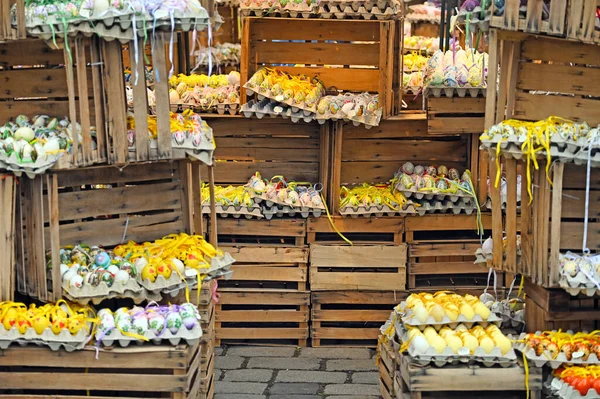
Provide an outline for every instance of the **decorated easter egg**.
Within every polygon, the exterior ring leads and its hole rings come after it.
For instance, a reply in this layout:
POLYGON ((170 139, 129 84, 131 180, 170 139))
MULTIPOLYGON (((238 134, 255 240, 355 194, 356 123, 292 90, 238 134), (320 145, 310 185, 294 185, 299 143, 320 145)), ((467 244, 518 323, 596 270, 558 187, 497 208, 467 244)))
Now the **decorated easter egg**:
POLYGON ((424 175, 425 171, 425 168, 421 165, 416 165, 414 168, 414 174, 418 176, 420 176, 424 175))
POLYGON ((124 261, 120 264, 120 268, 122 271, 126 271, 131 277, 135 277, 137 274, 137 269, 135 266, 135 265, 128 261, 124 261))
POLYGON ((415 171, 415 167, 411 162, 407 162, 403 164, 401 168, 401 171, 409 175, 413 174, 415 171))
POLYGON ((157 276, 160 275, 164 277, 165 279, 169 279, 172 273, 172 271, 170 267, 166 264, 165 265, 164 263, 157 266, 156 269, 157 276))
POLYGON ((182 319, 182 322, 186 329, 190 330, 196 327, 197 326, 199 326, 199 322, 197 318, 195 317, 187 317, 182 319))
POLYGON ((148 264, 143 268, 142 272, 142 276, 141 274, 143 280, 148 280, 151 282, 155 282, 158 275, 157 269, 152 265, 148 264))
POLYGON ((106 269, 108 272, 114 276, 115 276, 118 271, 119 273, 119 269, 120 270, 118 266, 110 264, 106 269))
POLYGON ((69 281, 69 287, 72 288, 81 288, 83 285, 84 280, 82 276, 77 274, 74 274, 69 281))
POLYGON ((100 281, 100 276, 98 272, 94 271, 95 272, 88 273, 85 277, 85 283, 89 285, 94 287, 99 285, 100 281))
POLYGON ((98 253, 95 258, 95 264, 101 267, 106 268, 110 265, 111 261, 111 259, 107 252, 101 251, 103 252, 98 253))
POLYGON ((448 175, 449 169, 444 165, 440 165, 437 169, 437 175, 440 176, 444 176, 444 177, 448 175))
POLYGON ((437 168, 434 166, 428 166, 425 170, 425 174, 431 176, 436 176, 437 174, 437 168))
POLYGON ((165 324, 165 319, 162 315, 155 313, 157 314, 153 314, 149 315, 149 328, 156 336, 160 335, 163 331, 165 324))
POLYGON ((183 303, 179 308, 179 313, 182 318, 183 319, 191 317, 196 317, 197 310, 196 309, 193 304, 189 303, 183 303))
POLYGON ((460 176, 458 170, 454 168, 450 168, 447 173, 447 177, 452 180, 458 180, 460 176))
POLYGON ((110 272, 106 271, 100 271, 99 273, 100 281, 101 281, 107 284, 108 287, 111 287, 113 285, 114 281, 114 277, 110 272))
POLYGON ((166 324, 167 328, 172 332, 170 333, 176 334, 179 329, 181 328, 182 324, 182 319, 178 312, 171 312, 167 314, 166 320, 166 324))
POLYGON ((50 326, 50 322, 49 319, 43 316, 39 315, 35 316, 32 321, 32 326, 36 332, 38 334, 42 334, 44 330, 50 326))
POLYGON ((74 276, 77 274, 76 270, 69 269, 69 270, 62 275, 62 279, 63 283, 68 283, 72 278, 74 276))
POLYGON ((148 331, 149 327, 149 323, 147 317, 146 318, 143 314, 139 317, 137 317, 133 319, 132 327, 134 331, 138 334, 143 335, 148 331))
POLYGON ((124 285, 129 281, 130 277, 129 273, 127 271, 123 270, 118 270, 114 277, 114 281, 115 283, 124 285))
POLYGON ((63 329, 67 328, 66 319, 61 318, 57 318, 52 322, 51 327, 51 328, 54 334, 59 334, 63 329))

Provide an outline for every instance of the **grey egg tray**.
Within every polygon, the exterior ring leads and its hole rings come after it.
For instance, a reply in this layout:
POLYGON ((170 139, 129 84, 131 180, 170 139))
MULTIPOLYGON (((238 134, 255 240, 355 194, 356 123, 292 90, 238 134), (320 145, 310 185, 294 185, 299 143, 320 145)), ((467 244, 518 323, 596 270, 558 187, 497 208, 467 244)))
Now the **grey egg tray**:
POLYGON ((387 205, 356 206, 345 206, 340 209, 340 214, 344 217, 358 218, 361 217, 369 217, 376 216, 374 217, 393 216, 411 214, 415 214, 417 213, 413 204, 411 203, 407 203, 400 209, 393 209, 387 205))
POLYGON ((186 329, 186 327, 182 325, 174 335, 166 326, 161 334, 157 336, 157 335, 151 331, 147 331, 142 335, 150 341, 144 341, 134 337, 123 335, 119 330, 114 329, 102 337, 102 333, 97 330, 95 337, 97 341, 101 337, 100 345, 107 346, 111 346, 118 345, 122 347, 126 347, 133 342, 140 345, 149 342, 159 345, 164 341, 168 341, 171 345, 176 346, 182 341, 186 342, 190 347, 196 345, 200 340, 203 334, 202 329, 199 324, 190 330, 186 329))
MULTIPOLYGON (((550 153, 552 159, 565 163, 574 163, 577 165, 587 165, 588 159, 588 151, 586 150, 572 152, 566 146, 562 151, 557 147, 551 144, 550 153)), ((522 151, 520 145, 515 142, 501 142, 501 154, 507 158, 519 160, 523 159, 527 156, 522 151)), ((592 167, 600 167, 600 152, 593 148, 590 162, 592 167)), ((489 142, 485 142, 481 147, 495 157, 497 149, 495 145, 488 146, 489 142)), ((537 152, 537 158, 545 158, 547 153, 545 150, 537 152)))
MULTIPOLYGON (((431 316, 423 323, 418 320, 413 318, 411 309, 408 309, 404 314, 396 309, 397 319, 401 319, 404 325, 413 327, 417 327, 421 330, 424 330, 427 326, 431 326, 438 331, 444 326, 448 326, 453 329, 460 324, 464 324, 467 328, 471 328, 475 324, 480 325, 484 327, 491 323, 500 326, 502 321, 503 320, 492 312, 490 314, 485 320, 479 315, 475 314, 472 319, 468 319, 463 315, 459 315, 456 321, 453 321, 445 315, 441 321, 437 321, 431 316)), ((399 309, 405 308, 406 302, 404 301, 400 304, 399 309)))
POLYGON ((292 107, 286 104, 280 103, 264 97, 261 101, 251 100, 242 106, 241 111, 246 118, 251 118, 254 116, 259 119, 261 119, 267 115, 273 118, 280 117, 287 119, 291 119, 294 124, 302 120, 307 123, 311 122, 315 119, 314 114, 307 115, 303 110, 292 111, 292 107))
POLYGON ((432 96, 438 98, 442 96, 442 94, 448 97, 464 97, 468 95, 472 97, 478 97, 481 93, 485 98, 487 89, 486 87, 466 87, 430 86, 425 86, 425 94, 427 97, 432 96))
POLYGON ((474 202, 470 202, 468 203, 464 202, 464 198, 455 203, 448 201, 423 201, 417 202, 421 205, 416 208, 417 213, 422 216, 428 213, 446 213, 450 212, 454 214, 466 213, 467 215, 471 215, 477 209, 474 202))
MULTIPOLYGON (((439 367, 449 364, 455 365, 462 364, 481 364, 487 367, 498 365, 502 367, 510 367, 517 364, 517 356, 513 348, 504 355, 497 347, 489 354, 479 348, 472 354, 467 354, 463 355, 446 350, 440 354, 432 348, 425 353, 419 352, 414 346, 409 344, 407 350, 410 357, 418 364, 425 366, 433 364, 439 367)), ((396 320, 395 324, 396 334, 400 342, 410 342, 407 331, 402 324, 396 320)))
POLYGON ((576 276, 572 277, 561 274, 559 281, 559 286, 573 296, 577 296, 580 294, 584 294, 589 297, 591 297, 597 294, 600 294, 600 289, 581 272, 578 272, 576 276))
POLYGON ((318 14, 320 18, 329 19, 344 19, 348 18, 369 20, 373 19, 380 20, 393 19, 400 13, 399 9, 396 7, 385 5, 382 8, 377 5, 363 5, 358 2, 349 4, 332 4, 328 2, 320 4, 318 14))
POLYGON ((219 103, 210 107, 204 107, 200 105, 183 103, 182 101, 177 103, 171 103, 170 105, 171 111, 176 112, 181 112, 186 109, 191 109, 197 113, 211 112, 215 112, 219 115, 224 115, 227 113, 233 115, 237 114, 239 107, 240 109, 239 103, 219 103))
POLYGON ((463 191, 459 190, 455 193, 449 193, 429 191, 422 191, 411 189, 400 188, 400 183, 396 185, 395 189, 403 194, 407 198, 413 198, 419 200, 423 199, 429 201, 433 200, 440 201, 449 201, 453 203, 457 203, 461 199, 465 204, 470 203, 474 200, 473 196, 463 191))
POLYGON ((335 121, 342 120, 346 122, 352 122, 354 126, 364 125, 366 129, 370 129, 374 126, 378 126, 380 122, 382 114, 381 110, 379 110, 373 115, 368 115, 364 114, 360 116, 352 116, 342 115, 340 110, 339 113, 332 115, 328 113, 324 115, 316 114, 315 118, 319 124, 323 124, 329 120, 335 121))
POLYGON ((284 206, 276 204, 271 205, 273 206, 266 206, 262 208, 263 214, 268 221, 274 217, 281 217, 288 216, 292 217, 297 215, 303 218, 315 217, 319 217, 326 212, 321 208, 314 208, 299 206, 294 207, 290 206, 284 206))
MULTIPOLYGON (((261 210, 261 207, 255 204, 251 207, 244 206, 226 205, 217 204, 215 207, 217 214, 223 217, 228 217, 230 216, 237 219, 243 217, 247 219, 255 218, 260 219, 264 217, 261 210)), ((210 204, 202 204, 202 214, 210 214, 210 204)))
POLYGON ((299 103, 295 103, 293 99, 283 100, 277 100, 278 95, 272 93, 270 89, 263 92, 255 92, 255 89, 248 86, 248 81, 244 86, 246 89, 246 97, 252 97, 255 93, 259 102, 265 99, 269 99, 277 103, 282 106, 285 105, 291 107, 291 113, 296 114, 300 109, 304 116, 309 116, 314 117, 316 110, 316 105, 308 106, 305 102, 299 103))
POLYGON ((315 10, 304 10, 276 9, 271 10, 269 9, 248 8, 240 7, 241 15, 245 17, 249 16, 264 17, 299 18, 309 18, 318 12, 315 10))
POLYGON ((63 347, 67 352, 82 349, 89 340, 88 332, 82 328, 76 335, 72 335, 68 330, 64 329, 58 334, 54 334, 48 326, 40 335, 32 328, 27 329, 25 334, 20 334, 16 326, 7 331, 4 326, 0 324, 0 349, 5 350, 12 344, 16 343, 22 346, 29 344, 34 344, 40 346, 48 346, 52 351, 57 351, 63 347))
POLYGON ((551 373, 543 385, 543 391, 547 398, 574 399, 596 399, 600 398, 600 392, 596 392, 595 388, 591 388, 586 395, 581 395, 580 392, 568 384, 564 382, 559 378, 554 377, 551 373))
MULTIPOLYGON (((557 357, 553 359, 550 354, 546 351, 543 352, 538 356, 532 348, 527 348, 526 344, 523 341, 526 334, 522 333, 517 339, 517 341, 514 345, 514 348, 524 354, 530 363, 533 363, 535 367, 543 367, 544 365, 548 365, 553 369, 559 368, 562 364, 583 365, 600 365, 600 359, 593 353, 590 354, 587 360, 575 359, 567 360, 566 356, 561 352, 559 352, 557 357)), ((534 335, 540 335, 542 331, 536 331, 534 335)), ((573 331, 569 330, 567 333, 573 334, 573 331)))
POLYGON ((36 175, 43 174, 49 169, 53 167, 61 156, 65 155, 63 154, 56 156, 50 156, 49 159, 43 160, 37 160, 36 162, 23 164, 18 162, 15 154, 13 154, 8 158, 4 152, 0 156, 0 168, 9 170, 19 177, 24 174, 31 179, 35 178, 36 175))

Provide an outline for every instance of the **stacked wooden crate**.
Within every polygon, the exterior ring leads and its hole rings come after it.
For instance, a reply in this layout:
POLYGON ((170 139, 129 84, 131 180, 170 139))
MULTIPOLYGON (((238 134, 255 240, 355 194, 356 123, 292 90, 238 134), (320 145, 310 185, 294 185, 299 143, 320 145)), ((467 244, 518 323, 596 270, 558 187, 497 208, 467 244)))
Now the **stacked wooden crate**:
POLYGON ((327 218, 309 219, 308 228, 308 240, 310 248, 310 276, 312 309, 311 326, 312 346, 366 346, 375 347, 380 327, 389 316, 392 309, 405 297, 406 277, 406 245, 402 243, 403 218, 344 219, 337 217, 331 220, 338 231, 354 242, 352 246, 347 245, 335 231, 327 218))

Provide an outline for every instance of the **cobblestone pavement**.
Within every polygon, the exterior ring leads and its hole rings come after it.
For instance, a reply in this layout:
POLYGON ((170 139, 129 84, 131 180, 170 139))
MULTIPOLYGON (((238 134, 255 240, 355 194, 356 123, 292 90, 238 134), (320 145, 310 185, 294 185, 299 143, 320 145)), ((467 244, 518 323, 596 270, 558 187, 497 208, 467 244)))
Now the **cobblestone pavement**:
POLYGON ((230 346, 216 349, 215 370, 215 399, 375 399, 379 398, 378 374, 374 350, 362 348, 304 348, 282 347, 254 347, 230 346))

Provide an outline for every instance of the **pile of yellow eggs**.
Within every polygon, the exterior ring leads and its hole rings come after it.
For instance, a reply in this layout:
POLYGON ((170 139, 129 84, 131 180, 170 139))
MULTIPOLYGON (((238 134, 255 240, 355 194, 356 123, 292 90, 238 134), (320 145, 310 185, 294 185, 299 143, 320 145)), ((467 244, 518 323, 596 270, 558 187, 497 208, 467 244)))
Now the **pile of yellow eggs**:
POLYGON ((404 309, 398 309, 401 311, 411 310, 413 318, 417 320, 422 324, 426 323, 430 316, 438 323, 443 321, 446 316, 450 322, 456 322, 460 316, 464 316, 465 321, 469 321, 474 319, 476 315, 480 316, 483 321, 487 320, 492 312, 476 297, 468 294, 464 296, 452 293, 444 292, 438 292, 433 294, 427 293, 412 294, 407 298, 404 309))
POLYGON ((457 354, 461 348, 467 348, 472 356, 478 348, 481 348, 485 354, 489 354, 497 347, 504 356, 512 349, 511 341, 504 335, 496 325, 490 325, 485 328, 478 325, 468 329, 464 324, 459 324, 454 330, 447 327, 444 327, 437 331, 431 326, 426 327, 422 332, 417 328, 409 328, 407 333, 408 337, 408 342, 419 352, 425 353, 429 347, 433 347, 437 353, 442 353, 447 347, 450 348, 453 354, 457 354))

